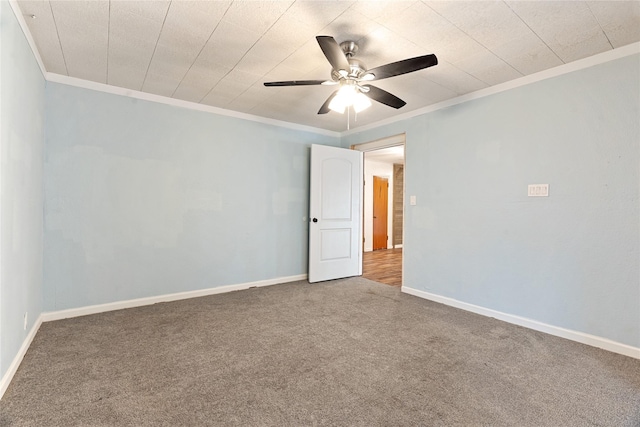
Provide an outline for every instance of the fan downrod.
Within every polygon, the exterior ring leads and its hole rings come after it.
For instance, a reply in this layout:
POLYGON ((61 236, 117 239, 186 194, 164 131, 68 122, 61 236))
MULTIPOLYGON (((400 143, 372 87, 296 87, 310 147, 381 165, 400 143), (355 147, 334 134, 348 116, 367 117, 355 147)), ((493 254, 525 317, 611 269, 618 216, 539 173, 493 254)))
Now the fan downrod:
POLYGON ((341 75, 337 70, 332 70, 331 77, 334 82, 338 82, 341 78, 354 79, 360 79, 366 72, 366 67, 364 63, 354 58, 359 49, 357 43, 353 41, 344 41, 339 45, 348 60, 350 68, 347 76, 341 75))
POLYGON ((355 56, 359 49, 358 45, 353 41, 345 41, 341 43, 340 42, 340 47, 344 53, 347 57, 348 58, 355 56))

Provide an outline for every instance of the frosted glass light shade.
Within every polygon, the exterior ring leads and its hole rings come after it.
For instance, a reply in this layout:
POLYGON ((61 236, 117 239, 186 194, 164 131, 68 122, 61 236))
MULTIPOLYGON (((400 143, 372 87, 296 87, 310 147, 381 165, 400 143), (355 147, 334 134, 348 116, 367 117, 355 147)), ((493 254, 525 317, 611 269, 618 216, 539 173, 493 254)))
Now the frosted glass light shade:
POLYGON ((336 95, 329 104, 329 109, 330 109, 343 115, 346 108, 353 106, 355 111, 359 112, 371 106, 371 102, 367 96, 362 93, 353 85, 346 85, 341 87, 336 95))
POLYGON ((347 105, 345 104, 344 99, 336 95, 332 100, 329 105, 329 109, 338 113, 343 114, 345 109, 347 105))
POLYGON ((353 107, 356 113, 358 113, 370 107, 371 106, 371 102, 369 98, 367 96, 360 92, 358 92, 353 99, 353 107))

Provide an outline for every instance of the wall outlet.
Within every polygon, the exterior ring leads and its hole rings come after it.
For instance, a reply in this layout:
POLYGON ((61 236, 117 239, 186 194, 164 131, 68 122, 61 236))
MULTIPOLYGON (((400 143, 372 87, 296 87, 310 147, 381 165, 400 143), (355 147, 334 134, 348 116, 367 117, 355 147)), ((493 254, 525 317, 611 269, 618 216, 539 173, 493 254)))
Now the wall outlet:
POLYGON ((25 331, 27 329, 28 319, 28 312, 25 312, 24 315, 24 325, 23 327, 25 331))

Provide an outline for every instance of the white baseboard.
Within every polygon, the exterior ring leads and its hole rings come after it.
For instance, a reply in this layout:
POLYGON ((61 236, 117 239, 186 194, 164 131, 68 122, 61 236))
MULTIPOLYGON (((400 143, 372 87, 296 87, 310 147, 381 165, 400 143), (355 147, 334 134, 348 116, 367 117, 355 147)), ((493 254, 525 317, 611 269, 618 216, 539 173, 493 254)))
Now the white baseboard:
POLYGON ((8 370, 0 381, 0 399, 1 399, 9 385, 30 345, 43 322, 58 320, 105 312, 154 304, 217 294, 247 289, 255 287, 261 287, 303 280, 307 280, 307 274, 290 276, 232 285, 156 296, 83 307, 51 312, 45 312, 40 315, 13 360, 8 370))
POLYGON ((43 313, 41 318, 44 322, 76 317, 93 314, 160 303, 193 298, 247 289, 255 287, 261 287, 285 283, 307 279, 307 274, 290 276, 245 283, 177 293, 120 301, 109 303, 43 313))
POLYGON ((192 291, 183 292, 116 302, 51 312, 44 312, 39 316, 12 362, 8 370, 0 381, 0 400, 4 394, 15 374, 42 323, 44 322, 64 319, 105 312, 154 304, 217 294, 247 289, 255 287, 261 287, 303 280, 307 280, 307 273, 298 275, 264 280, 192 291))
POLYGON ((535 330, 613 352, 634 358, 640 359, 640 348, 635 347, 600 337, 547 324, 534 320, 501 312, 483 307, 463 302, 447 297, 434 294, 404 286, 402 286, 401 291, 408 294, 464 310, 535 330))
POLYGON ((43 321, 42 319, 42 315, 40 315, 32 327, 15 357, 14 358, 7 371, 0 381, 0 398, 1 400, 22 361, 24 357, 43 321))

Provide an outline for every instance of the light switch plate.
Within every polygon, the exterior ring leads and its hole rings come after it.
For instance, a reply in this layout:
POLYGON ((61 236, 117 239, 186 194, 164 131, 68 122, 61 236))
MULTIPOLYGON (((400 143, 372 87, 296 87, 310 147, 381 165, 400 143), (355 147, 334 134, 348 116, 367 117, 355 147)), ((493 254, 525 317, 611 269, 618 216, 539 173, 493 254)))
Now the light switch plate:
POLYGON ((416 196, 410 196, 410 205, 416 205, 416 196))
POLYGON ((532 185, 528 185, 528 197, 548 197, 549 195, 549 184, 530 184, 532 185))

